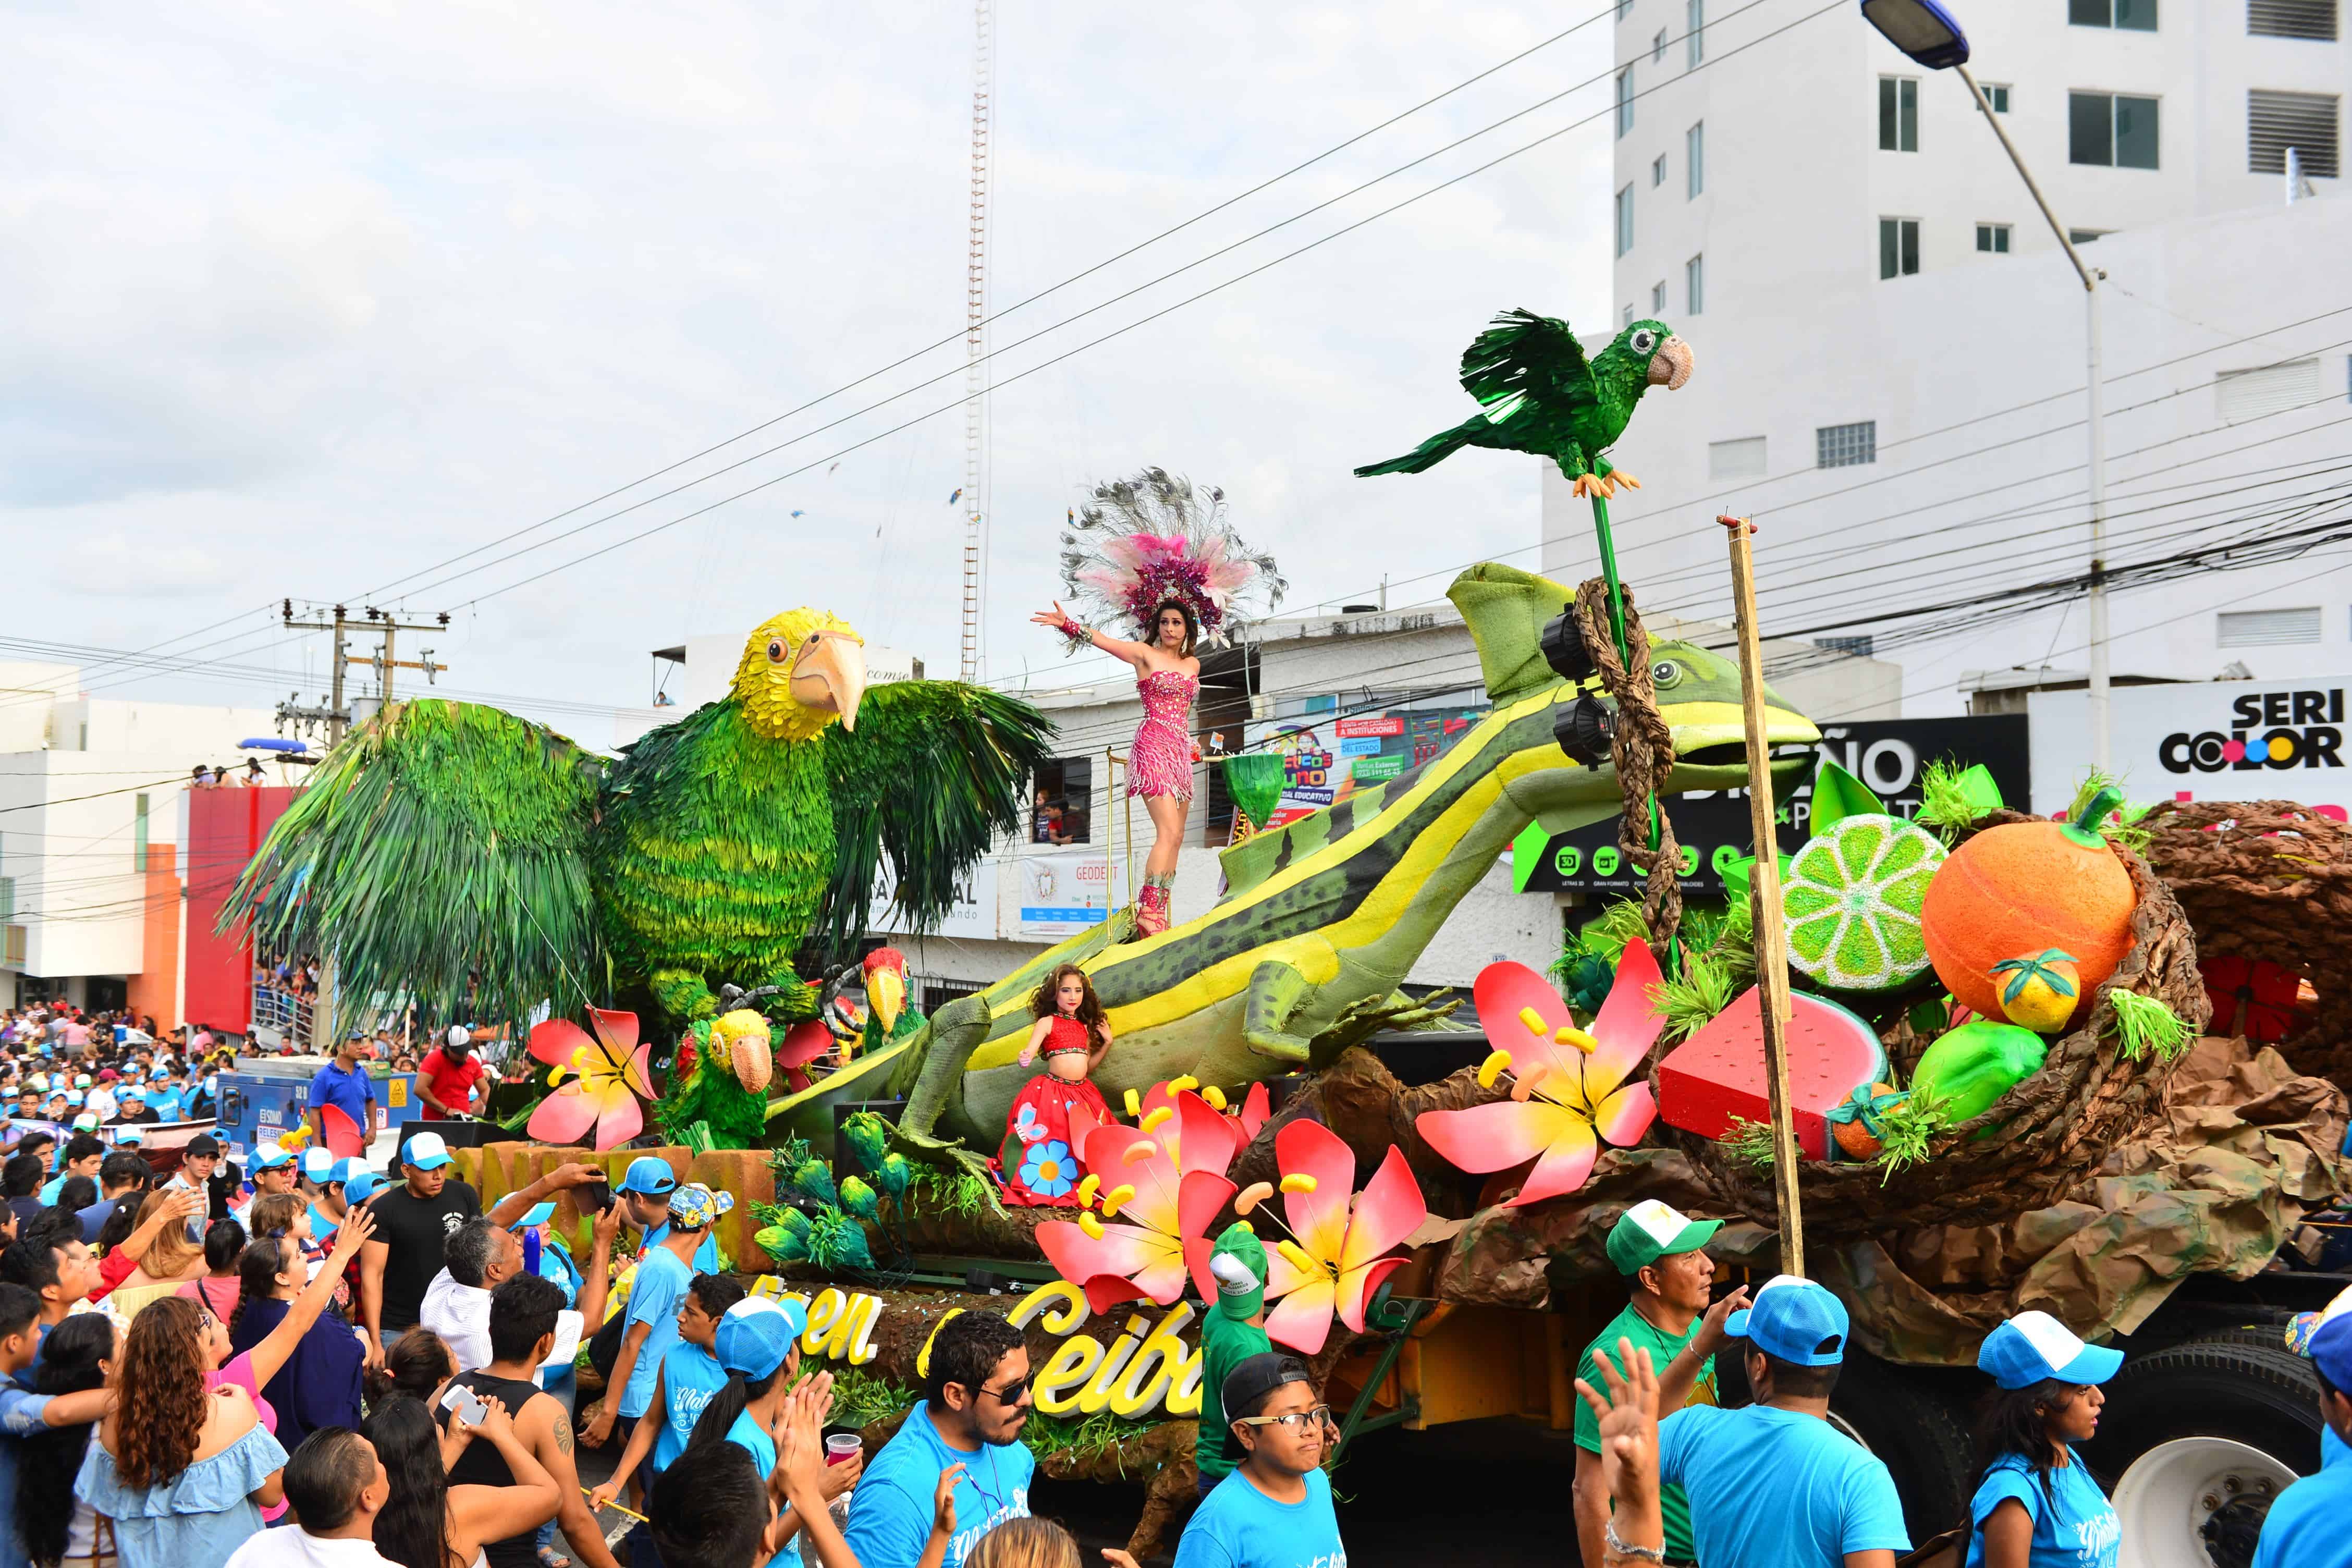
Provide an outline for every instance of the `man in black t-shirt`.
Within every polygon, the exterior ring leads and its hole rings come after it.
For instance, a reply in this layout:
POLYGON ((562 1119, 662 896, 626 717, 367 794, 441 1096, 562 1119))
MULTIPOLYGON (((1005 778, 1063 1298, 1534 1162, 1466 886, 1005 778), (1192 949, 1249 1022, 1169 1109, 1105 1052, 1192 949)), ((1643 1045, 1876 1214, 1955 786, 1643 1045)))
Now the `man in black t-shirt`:
POLYGON ((446 1237, 483 1210, 476 1189, 448 1173, 452 1158, 440 1134, 421 1131, 405 1140, 399 1152, 404 1184, 382 1190, 369 1204, 377 1229, 361 1251, 362 1309, 371 1341, 369 1363, 380 1363, 383 1350, 417 1322, 423 1297, 443 1266, 446 1237))

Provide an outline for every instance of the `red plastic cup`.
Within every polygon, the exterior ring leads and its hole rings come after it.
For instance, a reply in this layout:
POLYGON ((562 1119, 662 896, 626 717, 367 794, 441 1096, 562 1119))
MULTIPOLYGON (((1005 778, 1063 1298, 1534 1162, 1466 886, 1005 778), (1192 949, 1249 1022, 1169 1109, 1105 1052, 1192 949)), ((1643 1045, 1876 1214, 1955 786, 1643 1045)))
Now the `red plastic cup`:
POLYGON ((845 1463, 861 1451, 862 1440, 856 1434, 829 1434, 825 1438, 825 1463, 829 1466, 845 1463))

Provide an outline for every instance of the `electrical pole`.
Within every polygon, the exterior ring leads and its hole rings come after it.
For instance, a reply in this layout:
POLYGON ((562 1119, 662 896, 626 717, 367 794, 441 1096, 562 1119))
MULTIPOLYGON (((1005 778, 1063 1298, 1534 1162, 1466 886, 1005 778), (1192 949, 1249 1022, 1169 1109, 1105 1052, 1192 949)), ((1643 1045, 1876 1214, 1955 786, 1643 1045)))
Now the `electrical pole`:
POLYGON ((402 623, 394 613, 367 607, 362 617, 352 617, 343 605, 333 605, 332 620, 296 621, 289 597, 281 604, 282 624, 286 628, 331 632, 333 637, 329 705, 324 709, 297 705, 292 699, 278 704, 277 714, 281 725, 289 721, 303 724, 323 722, 327 727, 331 750, 341 743, 350 728, 351 713, 345 699, 345 672, 348 665, 366 665, 376 671, 381 703, 392 701, 394 668, 423 670, 429 683, 448 666, 434 662, 432 648, 424 648, 418 660, 403 661, 396 658, 396 635, 401 631, 428 632, 448 627, 449 616, 442 611, 432 623, 402 623), (378 648, 372 656, 347 653, 347 637, 351 632, 371 630, 381 635, 378 648))

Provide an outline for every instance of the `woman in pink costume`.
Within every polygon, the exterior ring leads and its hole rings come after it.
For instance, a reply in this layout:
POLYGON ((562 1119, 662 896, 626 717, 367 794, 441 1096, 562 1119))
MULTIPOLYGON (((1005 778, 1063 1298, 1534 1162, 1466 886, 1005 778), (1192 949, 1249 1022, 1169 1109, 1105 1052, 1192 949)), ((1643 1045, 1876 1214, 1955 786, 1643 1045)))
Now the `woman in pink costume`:
POLYGON ((1167 930, 1171 886, 1192 794, 1193 739, 1192 710, 1200 685, 1200 651, 1225 642, 1237 620, 1237 599, 1247 591, 1260 595, 1270 610, 1286 587, 1268 556, 1251 553, 1225 522, 1223 490, 1212 488, 1204 500, 1187 480, 1150 468, 1133 479, 1097 485, 1062 538, 1065 584, 1069 595, 1137 627, 1140 640, 1128 641, 1079 623, 1057 602, 1032 620, 1064 633, 1073 651, 1090 645, 1134 666, 1143 716, 1129 752, 1128 795, 1143 798, 1156 832, 1134 910, 1135 933, 1147 938, 1167 930))

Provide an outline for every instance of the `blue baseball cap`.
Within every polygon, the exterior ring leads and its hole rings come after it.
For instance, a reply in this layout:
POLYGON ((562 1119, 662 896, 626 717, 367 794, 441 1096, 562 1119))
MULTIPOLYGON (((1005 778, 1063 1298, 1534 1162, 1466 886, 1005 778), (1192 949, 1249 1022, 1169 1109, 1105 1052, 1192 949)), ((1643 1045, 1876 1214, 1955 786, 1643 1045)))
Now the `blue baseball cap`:
POLYGON ((338 1161, 331 1152, 323 1147, 313 1146, 303 1151, 300 1160, 302 1176, 315 1184, 323 1184, 337 1179, 334 1173, 338 1161))
POLYGON ((125 1123, 114 1128, 115 1142, 119 1144, 143 1144, 145 1135, 142 1127, 136 1123, 125 1123))
POLYGON ((383 1184, 384 1178, 371 1170, 362 1167, 352 1170, 344 1178, 346 1204, 356 1205, 362 1203, 379 1187, 383 1184))
POLYGON ((2088 1345, 2052 1315, 2039 1310, 2028 1310, 1998 1326, 1980 1344, 1976 1364, 2005 1390, 2020 1390, 2051 1379, 2079 1385, 2104 1383, 2119 1369, 2125 1357, 2120 1350, 2088 1345))
POLYGON ((631 1161, 620 1188, 621 1191, 653 1195, 666 1195, 677 1186, 677 1178, 667 1162, 658 1157, 647 1155, 631 1161))
POLYGON ((1845 1308, 1824 1286, 1795 1276, 1779 1275, 1765 1283, 1755 1294, 1748 1308, 1731 1314, 1724 1325, 1727 1336, 1747 1338, 1760 1351, 1798 1366, 1840 1365, 1850 1324, 1845 1308))
POLYGON ((805 1327, 805 1309, 798 1302, 781 1302, 762 1296, 748 1296, 725 1310, 714 1335, 714 1352, 722 1368, 754 1381, 771 1376, 782 1366, 805 1327))
POLYGON ((412 1135, 402 1145, 400 1158, 403 1164, 426 1170, 436 1169, 449 1163, 452 1158, 444 1139, 436 1132, 426 1131, 412 1135))
POLYGON ((2352 1318, 2339 1316, 2322 1322, 2311 1336, 2307 1353, 2319 1371, 2339 1393, 2352 1389, 2352 1318))
POLYGON ((251 1170, 257 1172, 280 1168, 294 1163, 295 1154, 282 1147, 273 1143, 261 1145, 255 1150, 250 1162, 251 1170))
POLYGON ((543 1200, 535 1205, 507 1228, 518 1231, 547 1224, 553 1215, 555 1205, 552 1200, 543 1200))

